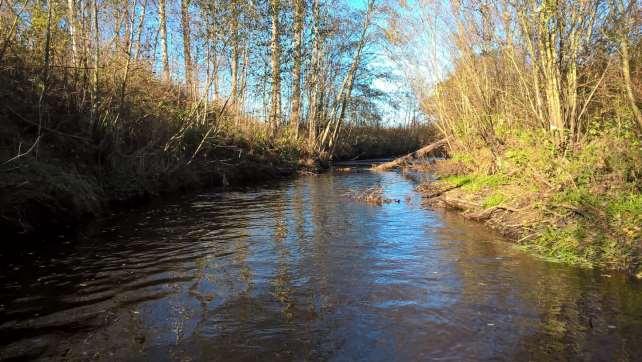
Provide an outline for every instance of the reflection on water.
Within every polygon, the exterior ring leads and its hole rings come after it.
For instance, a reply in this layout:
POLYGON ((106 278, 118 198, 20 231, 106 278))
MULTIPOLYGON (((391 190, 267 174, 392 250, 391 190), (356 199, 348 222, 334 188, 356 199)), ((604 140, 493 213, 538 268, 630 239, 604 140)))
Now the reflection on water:
POLYGON ((520 253, 493 234, 454 215, 423 209, 411 178, 395 173, 358 172, 304 177, 275 186, 239 192, 204 193, 176 203, 134 211, 103 222, 98 231, 64 248, 0 256, 0 358, 31 357, 60 359, 239 360, 268 359, 359 360, 476 359, 559 359, 636 360, 642 353, 642 286, 617 275, 607 277, 598 273, 544 262, 520 253), (382 185, 388 197, 401 201, 380 207, 361 204, 342 197, 349 189, 382 185))

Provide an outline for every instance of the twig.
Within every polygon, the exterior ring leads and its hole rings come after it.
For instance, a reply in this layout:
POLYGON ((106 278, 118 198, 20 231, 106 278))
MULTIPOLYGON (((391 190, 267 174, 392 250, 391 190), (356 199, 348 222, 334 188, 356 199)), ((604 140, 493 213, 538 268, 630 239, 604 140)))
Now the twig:
POLYGON ((2 163, 3 166, 9 163, 19 159, 27 155, 32 152, 41 139, 41 135, 40 134, 28 150, 21 154, 18 150, 18 154, 10 159, 7 160, 2 163))

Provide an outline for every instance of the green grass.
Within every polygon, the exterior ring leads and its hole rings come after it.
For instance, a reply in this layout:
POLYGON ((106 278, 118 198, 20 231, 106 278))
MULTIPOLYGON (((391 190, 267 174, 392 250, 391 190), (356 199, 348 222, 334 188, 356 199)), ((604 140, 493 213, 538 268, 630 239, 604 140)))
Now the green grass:
POLYGON ((614 134, 614 130, 606 130, 593 138, 588 139, 571 151, 563 153, 555 150, 550 142, 536 142, 541 136, 524 131, 519 134, 505 133, 505 146, 495 159, 487 157, 489 153, 484 147, 453 155, 452 162, 465 162, 469 167, 468 173, 441 178, 446 185, 459 186, 460 191, 468 193, 471 199, 476 199, 485 209, 500 205, 515 206, 537 205, 529 209, 540 213, 539 218, 532 223, 536 226, 535 236, 518 247, 548 260, 587 267, 601 267, 628 271, 642 275, 642 149, 637 139, 614 134))
POLYGON ((509 182, 508 178, 502 174, 485 175, 473 174, 467 175, 456 175, 443 178, 442 181, 454 186, 459 186, 464 190, 474 192, 490 188, 496 189, 500 186, 508 184, 509 182))
POLYGON ((549 228, 531 243, 528 245, 522 245, 526 249, 550 261, 581 266, 590 268, 595 265, 596 250, 590 246, 586 247, 581 244, 581 240, 585 237, 584 229, 575 226, 558 229, 554 228, 549 228))
POLYGON ((507 197, 503 194, 499 192, 496 192, 486 197, 483 202, 483 207, 485 208, 489 208, 501 205, 502 204, 507 200, 507 197))

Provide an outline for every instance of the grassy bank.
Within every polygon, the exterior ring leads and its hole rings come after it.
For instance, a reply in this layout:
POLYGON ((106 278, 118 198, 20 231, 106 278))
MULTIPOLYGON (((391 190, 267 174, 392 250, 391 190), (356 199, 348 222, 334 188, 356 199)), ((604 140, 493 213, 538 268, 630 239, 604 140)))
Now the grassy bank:
POLYGON ((554 144, 535 132, 511 132, 502 136, 506 141, 499 151, 483 147, 467 150, 459 148, 450 159, 436 162, 432 167, 439 177, 436 182, 421 186, 429 204, 457 209, 469 218, 484 222, 517 241, 522 247, 549 259, 577 265, 625 271, 642 277, 642 185, 640 175, 642 171, 642 150, 639 138, 633 132, 611 129, 596 134, 568 155, 558 152, 554 144))
POLYGON ((0 67, 0 117, 3 121, 0 133, 0 229, 6 237, 27 237, 72 228, 84 219, 98 214, 108 206, 132 204, 162 194, 211 185, 231 185, 274 178, 295 172, 304 151, 301 143, 285 134, 274 136, 264 124, 233 111, 230 106, 215 102, 206 105, 203 100, 191 101, 180 87, 159 81, 152 73, 148 64, 141 63, 131 75, 126 97, 120 93, 121 89, 112 77, 99 78, 97 95, 90 94, 77 73, 61 71, 48 74, 46 84, 39 77, 38 67, 15 59, 12 65, 0 67))
POLYGON ((395 15, 400 17, 415 11, 423 11, 430 21, 404 23, 393 45, 399 48, 398 54, 421 69, 432 69, 424 74, 411 74, 420 78, 420 92, 416 92, 422 108, 449 142, 451 159, 436 166, 442 180, 426 189, 435 202, 464 210, 467 216, 493 224, 528 248, 546 257, 570 263, 639 273, 641 249, 642 169, 642 81, 642 34, 639 30, 642 23, 637 2, 567 1, 546 2, 539 4, 498 0, 489 7, 460 2, 447 9, 436 4, 415 4, 395 15), (434 55, 418 59, 411 50, 419 45, 416 41, 396 43, 397 39, 418 33, 432 34, 434 25, 445 31, 434 40, 434 55))
MULTIPOLYGON (((288 127, 276 131, 267 124, 238 111, 232 103, 191 98, 181 86, 159 80, 153 73, 149 63, 138 62, 131 72, 125 97, 116 78, 110 77, 111 72, 104 68, 96 90, 88 91, 87 82, 75 71, 61 70, 48 74, 45 82, 40 77, 40 66, 15 58, 11 64, 0 67, 0 116, 3 121, 0 137, 0 228, 7 239, 28 238, 67 230, 113 206, 133 205, 160 195, 209 186, 223 186, 262 181, 293 174, 300 168, 315 169, 319 167, 314 151, 303 137, 293 137, 288 127)), ((418 141, 423 133, 407 129, 366 128, 349 128, 346 134, 353 136, 339 138, 338 154, 340 158, 390 155, 414 146, 412 142, 403 142, 412 135, 418 141)), ((118 64, 118 58, 106 64, 118 64)))

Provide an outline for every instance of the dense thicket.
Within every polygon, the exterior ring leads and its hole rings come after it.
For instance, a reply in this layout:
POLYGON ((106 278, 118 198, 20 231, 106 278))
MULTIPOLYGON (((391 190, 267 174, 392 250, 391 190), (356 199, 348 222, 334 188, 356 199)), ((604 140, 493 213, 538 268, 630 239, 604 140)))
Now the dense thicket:
POLYGON ((521 221, 530 232, 523 236, 551 255, 569 259, 601 263, 624 269, 639 266, 642 247, 642 162, 640 98, 642 94, 642 18, 639 2, 623 0, 495 1, 465 0, 448 3, 406 2, 390 3, 387 36, 391 50, 406 66, 424 110, 449 140, 453 157, 451 172, 460 176, 487 207, 504 206, 516 210, 535 210, 537 215, 521 221))

